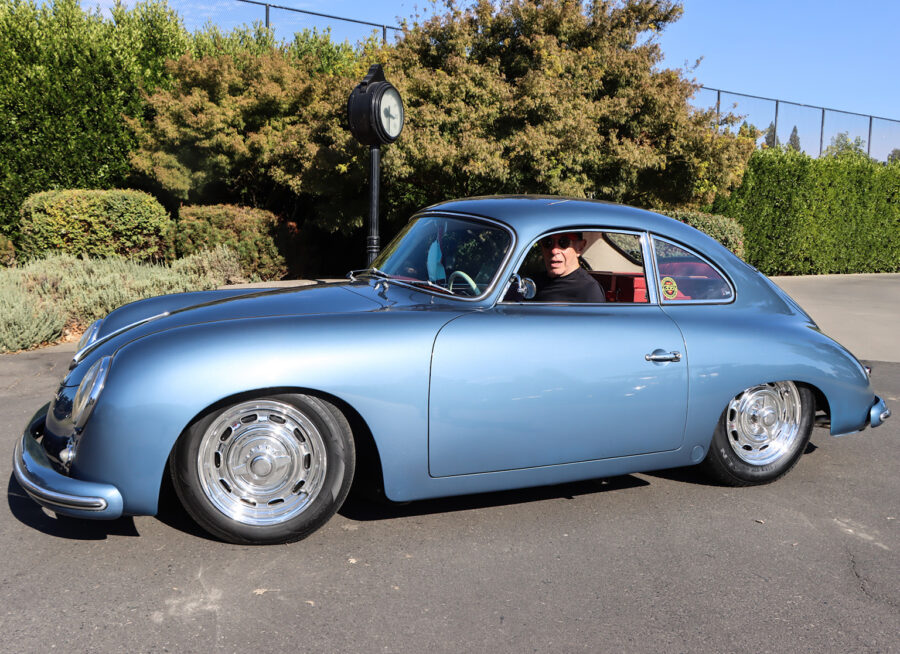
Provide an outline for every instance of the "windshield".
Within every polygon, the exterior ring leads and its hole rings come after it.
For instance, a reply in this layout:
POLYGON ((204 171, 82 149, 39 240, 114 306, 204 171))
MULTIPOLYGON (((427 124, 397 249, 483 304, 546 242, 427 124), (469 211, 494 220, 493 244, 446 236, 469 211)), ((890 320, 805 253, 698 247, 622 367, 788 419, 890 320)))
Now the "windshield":
POLYGON ((488 289, 498 273, 511 244, 510 234, 502 228, 471 219, 434 216, 425 216, 409 223, 372 264, 374 268, 395 279, 444 293, 469 297, 480 296, 488 289))

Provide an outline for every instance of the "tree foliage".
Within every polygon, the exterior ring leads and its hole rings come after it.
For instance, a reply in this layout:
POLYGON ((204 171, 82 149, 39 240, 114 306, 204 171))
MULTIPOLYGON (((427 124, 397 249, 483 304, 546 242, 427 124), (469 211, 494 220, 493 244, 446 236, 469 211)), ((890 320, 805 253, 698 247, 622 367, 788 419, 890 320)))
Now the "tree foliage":
POLYGON ((796 125, 794 125, 788 140, 787 147, 794 150, 798 152, 802 150, 799 138, 798 129, 796 125))
POLYGON ((827 157, 831 157, 851 155, 858 155, 867 156, 865 149, 866 144, 865 140, 860 137, 850 138, 848 132, 840 132, 831 138, 830 145, 825 148, 823 156, 827 157))
POLYGON ((131 11, 118 4, 112 10, 112 20, 104 19, 99 13, 82 10, 76 0, 55 0, 39 5, 32 0, 0 0, 0 143, 0 231, 16 236, 16 215, 23 200, 33 192, 59 188, 108 188, 121 184, 129 172, 128 155, 135 143, 121 116, 140 116, 144 107, 140 89, 152 89, 167 82, 165 59, 185 51, 188 37, 176 15, 162 1, 139 2, 131 11))
POLYGON ((345 127, 347 95, 373 61, 385 62, 387 75, 404 97, 408 121, 400 140, 384 149, 382 183, 387 233, 397 228, 413 209, 451 197, 490 193, 547 193, 602 198, 645 206, 702 204, 738 183, 754 142, 746 133, 732 133, 735 117, 725 116, 716 130, 714 113, 694 111, 687 102, 697 88, 678 71, 658 70, 662 54, 653 36, 680 15, 680 7, 664 0, 597 1, 584 5, 574 0, 505 0, 496 5, 484 0, 464 10, 448 1, 444 12, 423 22, 404 25, 404 37, 389 47, 371 41, 354 53, 315 32, 301 33, 290 45, 271 44, 265 31, 219 34, 213 28, 195 37, 193 49, 167 68, 174 84, 147 96, 150 120, 130 120, 140 146, 131 159, 133 167, 173 203, 234 202, 269 209, 303 225, 327 232, 359 230, 366 214, 367 149, 354 141, 345 127))
MULTIPOLYGON (((692 111, 687 102, 697 88, 677 71, 658 69, 662 54, 654 36, 681 15, 680 6, 660 0, 642 0, 623 3, 597 0, 586 4, 573 0, 481 0, 465 10, 448 1, 446 13, 407 27, 388 75, 403 92, 408 106, 408 131, 385 153, 386 175, 391 181, 388 193, 394 207, 406 209, 450 196, 505 192, 547 193, 607 199, 646 206, 701 203, 738 182, 754 142, 713 128, 714 114, 692 111)), ((734 117, 726 117, 725 125, 734 125, 734 117)))

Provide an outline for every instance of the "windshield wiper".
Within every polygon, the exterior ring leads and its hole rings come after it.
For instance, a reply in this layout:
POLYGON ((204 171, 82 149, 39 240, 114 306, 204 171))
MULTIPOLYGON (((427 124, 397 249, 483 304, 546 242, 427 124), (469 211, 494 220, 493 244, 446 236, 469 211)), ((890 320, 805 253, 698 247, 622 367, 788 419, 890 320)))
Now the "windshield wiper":
POLYGON ((348 273, 347 276, 351 281, 356 281, 357 276, 366 274, 383 279, 392 279, 391 275, 374 267, 372 267, 365 269, 353 270, 348 273))
POLYGON ((418 279, 414 280, 402 280, 409 284, 417 286, 422 285, 435 290, 440 291, 446 294, 455 295, 455 292, 448 288, 435 283, 429 280, 421 280, 418 279))

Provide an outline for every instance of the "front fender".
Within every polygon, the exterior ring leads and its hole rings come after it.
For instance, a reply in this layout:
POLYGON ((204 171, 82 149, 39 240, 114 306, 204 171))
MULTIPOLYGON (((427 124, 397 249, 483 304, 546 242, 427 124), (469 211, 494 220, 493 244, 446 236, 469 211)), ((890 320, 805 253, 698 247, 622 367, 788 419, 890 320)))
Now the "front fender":
POLYGON ((121 347, 115 354, 105 388, 81 439, 77 459, 79 477, 114 484, 123 494, 125 514, 154 514, 157 509, 159 486, 170 451, 181 432, 205 409, 237 394, 268 389, 312 390, 333 395, 353 407, 368 424, 382 459, 386 491, 412 477, 427 474, 427 401, 429 366, 434 337, 441 326, 459 313, 408 311, 383 311, 345 316, 269 317, 184 326, 146 336, 121 347))

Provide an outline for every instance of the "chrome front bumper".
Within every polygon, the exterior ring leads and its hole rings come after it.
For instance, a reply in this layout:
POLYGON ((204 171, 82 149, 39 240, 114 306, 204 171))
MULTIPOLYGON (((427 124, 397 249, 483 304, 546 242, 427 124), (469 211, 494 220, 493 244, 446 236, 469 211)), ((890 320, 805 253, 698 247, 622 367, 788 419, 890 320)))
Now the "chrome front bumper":
POLYGON ((26 493, 39 504, 56 513, 68 516, 95 519, 114 519, 120 517, 123 511, 123 502, 119 489, 109 484, 85 481, 63 475, 55 470, 36 438, 42 434, 49 404, 45 405, 32 419, 15 449, 13 460, 13 469, 16 480, 26 493))

